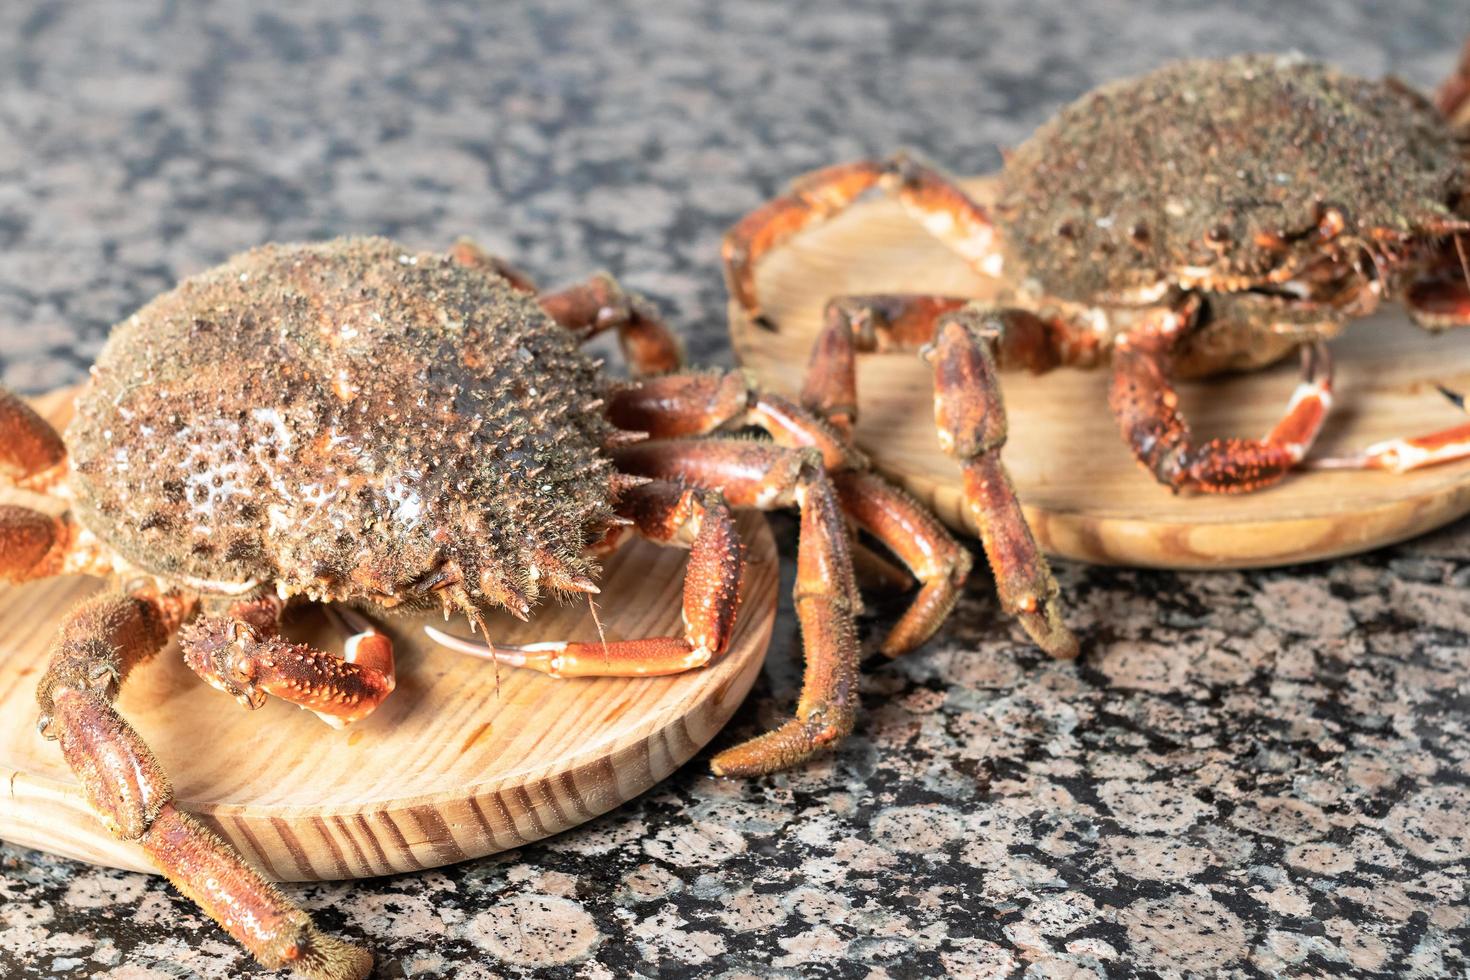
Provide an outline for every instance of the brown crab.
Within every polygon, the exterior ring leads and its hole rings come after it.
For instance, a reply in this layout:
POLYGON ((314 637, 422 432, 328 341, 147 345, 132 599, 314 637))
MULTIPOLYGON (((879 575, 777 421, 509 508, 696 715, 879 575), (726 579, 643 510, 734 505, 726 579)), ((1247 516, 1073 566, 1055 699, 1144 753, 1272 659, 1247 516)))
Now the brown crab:
MULTIPOLYGON (((563 676, 664 674, 697 668, 723 652, 735 615, 743 562, 729 507, 801 509, 795 603, 804 638, 806 675, 794 719, 714 758, 717 773, 756 774, 795 764, 852 730, 857 704, 856 592, 847 519, 890 547, 924 586, 885 643, 890 654, 921 644, 946 616, 970 567, 969 555, 912 499, 871 474, 828 421, 784 399, 753 390, 738 373, 677 373, 680 348, 647 304, 604 277, 539 297, 526 277, 465 242, 446 255, 412 253, 385 239, 260 248, 186 281, 117 326, 91 374, 65 441, 19 399, 0 390, 0 477, 70 502, 61 519, 16 506, 0 506, 0 580, 15 582, 74 572, 112 576, 117 585, 69 613, 38 689, 41 731, 58 742, 92 806, 115 835, 139 843, 159 868, 268 967, 288 965, 311 977, 363 977, 372 963, 368 952, 324 934, 224 841, 174 805, 166 774, 113 703, 129 673, 177 634, 186 662, 207 681, 252 707, 274 694, 340 726, 367 715, 394 690, 393 646, 359 610, 431 603, 477 620, 497 606, 526 617, 539 597, 595 593, 596 559, 629 530, 689 550, 682 635, 610 642, 474 647, 495 660, 563 676), (342 657, 285 640, 277 626, 290 601, 331 602, 348 635, 342 657), (582 339, 613 328, 642 383, 617 382, 577 348, 582 339), (739 427, 765 430, 768 441, 713 436, 739 427)), ((1041 591, 1027 604, 1054 646, 1072 644, 1041 591)), ((973 440, 958 418, 955 439, 973 440)))
MULTIPOLYGON (((811 360, 801 401, 810 406, 855 406, 854 351, 927 348, 937 355, 935 381, 941 395, 955 383, 945 372, 949 351, 982 340, 976 376, 994 405, 987 424, 1000 436, 1004 429, 994 367, 1090 366, 1111 357, 1111 406, 1136 459, 1171 489, 1242 493, 1273 482, 1303 462, 1332 402, 1332 376, 1325 341, 1386 298, 1400 299, 1416 322, 1431 329, 1470 324, 1470 268, 1462 235, 1470 229, 1470 49, 1467 45, 1458 68, 1431 102, 1394 80, 1367 82, 1295 56, 1245 56, 1174 63, 1141 77, 1103 86, 1063 109, 1005 159, 996 206, 981 207, 942 174, 901 154, 889 162, 863 161, 816 171, 730 229, 723 246, 730 293, 754 322, 776 330, 758 302, 754 271, 760 257, 804 228, 831 217, 875 185, 898 198, 910 215, 981 273, 1001 281, 1000 302, 985 304, 953 296, 893 294, 833 298, 811 360), (1280 423, 1263 438, 1195 441, 1179 408, 1172 379, 1260 367, 1301 347, 1305 374, 1280 423)), ((1470 455, 1470 425, 1383 443, 1350 458, 1311 461, 1311 465, 1402 470, 1470 455)), ((967 475, 967 499, 983 507, 983 486, 967 475)))

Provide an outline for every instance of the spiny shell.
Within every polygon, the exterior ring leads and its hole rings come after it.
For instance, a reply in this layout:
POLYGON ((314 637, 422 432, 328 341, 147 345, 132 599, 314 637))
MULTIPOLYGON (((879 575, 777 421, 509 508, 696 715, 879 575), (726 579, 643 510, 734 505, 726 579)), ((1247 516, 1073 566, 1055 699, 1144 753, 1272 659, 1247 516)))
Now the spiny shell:
MULTIPOLYGON (((1061 110, 1007 159, 998 211, 1007 243, 1023 267, 1049 294, 1082 301, 1146 290, 1191 268, 1252 284, 1293 255, 1260 247, 1257 234, 1293 236, 1314 229, 1320 204, 1341 207, 1357 228, 1409 233, 1452 215, 1451 204, 1470 188, 1463 159, 1449 129, 1429 103, 1396 83, 1361 80, 1294 56, 1251 56, 1174 63, 1140 77, 1103 86, 1061 110)), ((1305 234, 1294 247, 1307 250, 1318 246, 1305 234)))
POLYGON ((181 283, 117 327, 99 358, 67 436, 75 466, 73 484, 82 521, 126 559, 157 575, 225 589, 251 580, 326 599, 399 598, 444 561, 457 562, 472 593, 494 600, 497 588, 536 593, 537 566, 563 562, 574 575, 590 571, 582 552, 591 535, 611 516, 610 463, 601 448, 612 428, 590 403, 604 392, 605 380, 569 334, 493 272, 459 266, 443 255, 415 254, 384 238, 258 248, 181 283))

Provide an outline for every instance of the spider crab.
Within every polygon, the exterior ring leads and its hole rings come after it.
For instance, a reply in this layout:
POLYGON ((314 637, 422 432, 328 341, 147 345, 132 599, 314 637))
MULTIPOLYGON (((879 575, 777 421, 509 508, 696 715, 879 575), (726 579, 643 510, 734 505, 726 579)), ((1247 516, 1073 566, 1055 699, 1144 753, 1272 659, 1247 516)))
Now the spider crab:
MULTIPOLYGON (((1173 63, 1141 77, 1104 85, 1063 109, 1006 158, 994 207, 979 205, 945 175, 907 156, 837 165, 799 178, 789 193, 752 212, 730 230, 722 248, 730 293, 754 323, 775 330, 756 295, 755 268, 761 257, 807 227, 830 218, 874 186, 897 198, 910 215, 980 273, 1002 283, 999 301, 984 304, 961 296, 893 294, 833 297, 813 351, 801 400, 809 406, 844 405, 843 425, 853 421, 855 351, 923 349, 932 362, 940 402, 955 383, 948 365, 959 347, 976 351, 976 374, 992 401, 985 423, 998 440, 1005 421, 993 377, 995 369, 1093 366, 1111 358, 1111 407, 1137 461, 1161 483, 1176 491, 1245 492, 1270 484, 1303 463, 1332 403, 1332 371, 1325 341, 1386 298, 1401 300, 1416 323, 1431 329, 1470 325, 1470 268, 1464 234, 1470 231, 1470 50, 1467 43, 1457 69, 1431 102, 1398 82, 1360 80, 1295 56, 1251 55, 1173 63), (1195 440, 1179 407, 1173 379, 1265 366, 1300 347, 1305 374, 1279 423, 1261 439, 1195 440)), ((1381 443, 1350 457, 1307 461, 1310 466, 1401 470, 1470 456, 1470 425, 1381 443)), ((966 468, 966 491, 972 506, 983 506, 984 482, 966 468)), ((973 447, 953 444, 941 430, 941 445, 964 458, 973 447)))
MULTIPOLYGON (((848 520, 863 528, 906 563, 923 588, 883 645, 894 656, 923 642, 945 618, 970 567, 969 554, 916 502, 872 473, 821 415, 751 387, 738 372, 679 372, 680 347, 649 306, 605 276, 540 295, 525 275, 463 241, 447 254, 414 254, 383 238, 259 248, 181 283, 117 327, 94 368, 64 440, 18 398, 0 391, 0 478, 69 503, 60 519, 17 506, 0 506, 0 580, 19 582, 72 572, 110 576, 116 585, 69 612, 38 690, 41 733, 57 741, 95 811, 116 836, 139 843, 158 868, 266 965, 321 978, 364 977, 372 964, 367 951, 317 931, 308 917, 208 828, 174 805, 167 774, 113 702, 130 673, 176 636, 189 667, 248 707, 281 697, 340 727, 367 715, 394 690, 393 645, 361 611, 438 603, 475 621, 496 607, 525 618, 540 597, 596 593, 597 558, 628 532, 690 549, 683 603, 684 635, 605 642, 470 647, 500 662, 560 676, 666 674, 700 667, 724 651, 736 613, 743 562, 730 507, 800 508, 795 604, 803 635, 806 672, 794 719, 713 759, 717 773, 754 775, 796 764, 851 731, 858 703, 857 594, 848 520), (287 603, 330 603, 346 637, 342 656, 288 641, 277 628, 287 603), (616 381, 579 349, 580 341, 613 329, 641 382, 616 381), (746 427, 765 431, 766 441, 718 435, 746 427)), ((1042 565, 1020 566, 1011 577, 1027 624, 1053 651, 1074 652, 1042 565)), ((955 410, 954 440, 974 444, 975 412, 955 410)))

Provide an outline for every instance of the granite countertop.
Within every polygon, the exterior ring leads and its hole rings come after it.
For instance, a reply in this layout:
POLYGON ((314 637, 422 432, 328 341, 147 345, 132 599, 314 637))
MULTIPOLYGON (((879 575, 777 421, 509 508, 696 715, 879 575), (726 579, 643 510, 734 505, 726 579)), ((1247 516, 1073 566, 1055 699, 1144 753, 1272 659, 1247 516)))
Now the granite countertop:
MULTIPOLYGON (((835 755, 795 772, 749 783, 711 778, 702 756, 643 797, 555 840, 429 873, 291 888, 330 929, 370 941, 384 977, 707 975, 953 976, 1464 975, 1470 968, 1470 521, 1413 542, 1351 560, 1254 573, 1167 574, 1059 564, 1058 573, 1087 651, 1078 665, 1045 662, 1002 617, 982 577, 929 646, 865 678, 861 729, 835 755)), ((1448 71, 1470 15, 1441 0, 1190 3, 1055 0, 742 2, 194 4, 152 0, 0 4, 0 383, 29 392, 79 380, 111 324, 178 279, 259 242, 374 232, 433 248, 468 233, 553 283, 605 267, 662 302, 700 360, 728 363, 716 245, 724 227, 795 174, 822 164, 911 145, 958 172, 983 172, 1055 107, 1095 83, 1189 55, 1297 48, 1369 75, 1393 71, 1424 87, 1448 71)), ((0 843, 0 976, 229 977, 252 971, 242 952, 159 878, 104 871, 0 843)), ((764 677, 715 747, 747 737, 788 711, 797 677, 788 605, 764 677)))

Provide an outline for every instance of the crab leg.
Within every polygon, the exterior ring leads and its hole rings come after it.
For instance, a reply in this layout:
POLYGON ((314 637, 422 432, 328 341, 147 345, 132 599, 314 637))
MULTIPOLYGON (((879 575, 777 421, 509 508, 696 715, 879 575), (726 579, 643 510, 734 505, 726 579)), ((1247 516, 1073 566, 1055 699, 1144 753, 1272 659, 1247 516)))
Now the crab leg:
MULTIPOLYGON (((738 374, 688 374, 654 379, 612 397, 608 413, 618 427, 649 431, 657 439, 668 439, 752 426, 765 430, 779 446, 820 451, 825 468, 833 473, 844 509, 905 563, 924 588, 884 644, 883 650, 894 657, 929 638, 953 605, 971 564, 963 548, 912 500, 875 475, 866 475, 866 460, 849 445, 835 425, 784 398, 751 388, 738 374)), ((853 405, 850 360, 847 379, 822 392, 820 408, 843 403, 853 405)), ((863 557, 863 566, 892 582, 892 566, 863 557)))
POLYGON ((450 259, 462 267, 487 270, 507 280, 510 285, 518 291, 533 294, 537 292, 536 284, 531 277, 506 260, 486 252, 470 239, 462 238, 454 243, 449 252, 450 259))
POLYGON ((335 980, 367 977, 372 961, 369 952, 317 931, 307 914, 255 871, 235 849, 175 805, 168 777, 148 746, 112 704, 130 670, 159 651, 193 604, 177 596, 109 592, 87 599, 70 613, 50 654, 50 666, 37 691, 42 732, 58 741, 66 761, 78 777, 87 800, 111 832, 120 839, 138 842, 158 869, 268 968, 292 967, 302 976, 335 980))
POLYGON ((965 501, 977 526, 1004 610, 1018 619, 1035 642, 1054 657, 1071 658, 1078 654, 1078 641, 1061 620, 1058 586, 1026 522, 1000 454, 1007 437, 1008 427, 993 357, 979 332, 985 323, 980 312, 972 310, 952 315, 943 323, 928 357, 934 368, 935 416, 941 447, 959 461, 963 474, 965 501))
MULTIPOLYGON (((1358 470, 1377 469, 1398 473, 1470 458, 1470 422, 1420 436, 1394 438, 1370 445, 1360 452, 1349 456, 1308 459, 1302 466, 1311 469, 1347 469, 1358 470)), ((1464 412, 1467 408, 1465 397, 1442 386, 1439 391, 1464 412)))
POLYGON ((1195 306, 1163 310, 1115 342, 1110 403, 1125 438, 1139 462, 1166 486, 1218 493, 1247 492, 1277 481, 1306 457, 1332 404, 1332 375, 1330 355, 1321 340, 1303 345, 1303 378, 1293 394, 1282 420, 1262 439, 1216 439, 1197 445, 1180 410, 1171 375, 1173 351, 1194 315, 1195 306))
POLYGON ((1434 101, 1437 108, 1454 128, 1470 127, 1470 40, 1466 40, 1456 67, 1450 76, 1441 85, 1435 94, 1434 101))
POLYGON ((662 321, 655 307, 641 296, 625 292, 611 276, 604 273, 595 275, 586 281, 555 292, 542 293, 539 299, 542 307, 553 319, 585 341, 608 329, 616 329, 624 356, 635 373, 642 375, 655 375, 677 370, 683 361, 682 344, 662 321))
MULTIPOLYGON (((1459 274, 1458 278, 1430 279, 1414 283, 1407 292, 1403 300, 1410 316, 1417 324, 1431 330, 1437 330, 1470 326, 1470 286, 1465 277, 1470 275, 1457 262, 1453 267, 1459 274)), ((1470 245, 1461 245, 1456 239, 1456 246, 1470 249, 1470 245)))
MULTIPOLYGON (((539 295, 539 302, 551 317, 585 341, 609 329, 617 330, 624 355, 636 373, 654 375, 676 370, 682 363, 682 346, 676 336, 668 329, 651 303, 642 297, 625 292, 609 274, 598 274, 583 283, 539 295)), ((485 269, 504 278, 518 291, 535 294, 539 292, 532 278, 502 258, 489 254, 469 239, 459 239, 450 250, 450 258, 461 266, 485 269)))
POLYGON ((655 439, 669 439, 753 427, 766 431, 777 444, 791 448, 813 448, 819 451, 828 470, 867 465, 864 457, 850 446, 834 426, 784 397, 755 389, 737 372, 705 372, 676 374, 645 380, 639 385, 618 391, 609 398, 608 416, 619 429, 645 432, 655 439))
POLYGON ((731 506, 764 509, 797 506, 801 514, 794 599, 805 650, 805 678, 794 718, 776 729, 717 755, 711 764, 716 773, 726 775, 758 775, 794 765, 851 732, 858 707, 858 645, 853 617, 860 607, 848 547, 848 536, 837 496, 814 450, 797 450, 749 440, 678 440, 637 444, 617 451, 619 469, 694 487, 718 488, 731 506))
POLYGON ((261 707, 269 694, 311 711, 333 728, 341 728, 370 714, 393 692, 396 682, 392 642, 363 617, 350 609, 334 609, 331 614, 354 630, 345 643, 345 656, 338 657, 304 644, 295 644, 280 635, 277 628, 284 603, 271 595, 234 604, 223 616, 204 617, 186 627, 178 639, 187 664, 207 682, 251 709, 261 707))
POLYGON ((1031 311, 1012 307, 994 307, 969 298, 927 294, 879 294, 833 298, 827 305, 824 333, 845 329, 853 334, 856 351, 916 352, 932 341, 943 317, 968 307, 983 319, 981 333, 990 341, 994 355, 1003 370, 1022 369, 1041 374, 1061 364, 1091 363, 1097 356, 1098 339, 1093 331, 1081 329, 1063 318, 1044 318, 1031 311))
POLYGON ((738 609, 743 562, 741 546, 729 507, 718 493, 684 488, 668 482, 658 481, 628 490, 619 504, 619 512, 632 519, 639 533, 661 544, 690 547, 683 594, 684 635, 601 642, 554 641, 518 646, 480 644, 448 635, 430 626, 425 631, 443 645, 512 666, 532 668, 556 677, 601 676, 648 676, 678 673, 703 666, 726 651, 738 609))
POLYGON ((993 276, 1000 272, 995 229, 987 211, 942 173, 901 153, 884 162, 865 160, 826 168, 796 179, 787 195, 774 199, 741 219, 725 236, 722 249, 729 291, 752 321, 771 330, 776 327, 762 309, 757 296, 754 269, 763 256, 804 229, 835 216, 875 185, 897 198, 910 215, 982 274, 993 276))
POLYGON ((21 582, 67 574, 107 575, 113 571, 112 562, 95 538, 77 525, 67 513, 55 518, 19 505, 0 505, 0 582, 21 582))
POLYGON ((882 642, 881 652, 892 659, 912 650, 930 638, 953 609, 973 564, 971 556, 926 509, 903 491, 872 472, 848 470, 831 475, 845 513, 899 558, 922 586, 917 596, 882 642))
POLYGON ((0 387, 0 480, 43 491, 62 470, 66 456, 64 444, 55 429, 18 396, 0 387))

